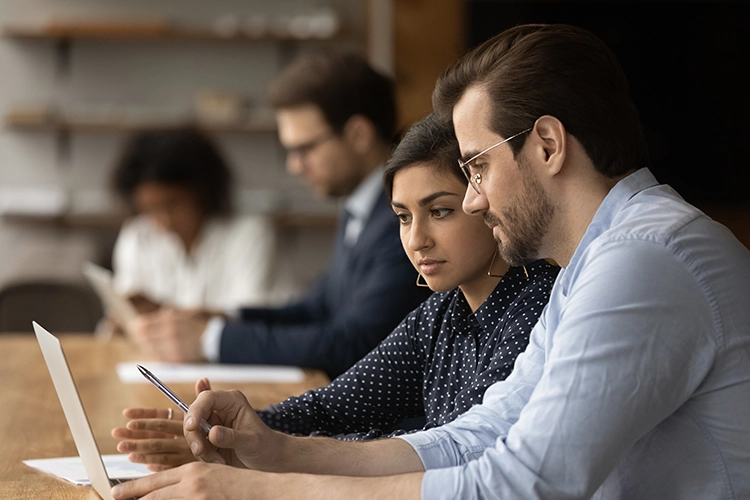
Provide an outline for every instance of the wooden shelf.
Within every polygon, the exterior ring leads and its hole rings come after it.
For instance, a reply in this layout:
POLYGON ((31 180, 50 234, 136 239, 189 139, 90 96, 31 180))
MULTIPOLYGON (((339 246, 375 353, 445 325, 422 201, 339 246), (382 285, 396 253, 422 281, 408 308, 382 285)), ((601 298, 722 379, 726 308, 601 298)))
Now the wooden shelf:
MULTIPOLYGON (((52 226, 74 229, 117 230, 127 218, 129 214, 118 212, 92 213, 48 215, 20 214, 16 213, 10 214, 3 214, 2 218, 7 222, 16 224, 52 226)), ((273 225, 280 229, 335 229, 337 219, 335 214, 310 214, 277 212, 270 215, 273 225)))
POLYGON ((64 23, 41 26, 5 26, 2 31, 3 37, 21 40, 48 40, 61 41, 84 40, 114 41, 118 40, 139 41, 153 41, 202 42, 210 41, 225 42, 293 42, 298 43, 335 41, 345 37, 343 30, 339 29, 328 37, 300 37, 289 35, 276 34, 271 32, 256 36, 238 30, 227 33, 222 33, 212 28, 181 27, 159 22, 128 23, 110 22, 82 22, 80 23, 64 23))
POLYGON ((96 119, 88 120, 59 118, 51 116, 32 116, 12 111, 5 116, 4 121, 6 127, 22 131, 106 133, 130 132, 141 130, 165 130, 177 127, 190 125, 209 133, 243 133, 247 134, 264 133, 276 133, 276 127, 273 121, 252 121, 233 123, 209 122, 194 120, 158 120, 110 119, 112 120, 96 119))
POLYGON ((271 216, 275 226, 279 228, 304 228, 331 229, 335 228, 337 221, 337 216, 334 214, 314 214, 292 213, 276 213, 271 216))

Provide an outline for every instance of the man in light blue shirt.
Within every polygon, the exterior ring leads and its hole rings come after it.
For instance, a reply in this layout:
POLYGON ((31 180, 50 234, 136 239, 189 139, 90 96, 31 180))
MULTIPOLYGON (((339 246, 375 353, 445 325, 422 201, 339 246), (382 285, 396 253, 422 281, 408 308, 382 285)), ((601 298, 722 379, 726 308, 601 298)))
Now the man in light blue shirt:
POLYGON ((750 497, 750 254, 728 231, 685 202, 669 186, 659 185, 647 167, 646 147, 624 75, 611 51, 586 30, 562 25, 528 25, 510 29, 472 51, 440 78, 433 99, 437 114, 453 122, 463 155, 460 163, 470 181, 463 210, 484 218, 496 237, 502 257, 513 265, 546 256, 563 266, 550 300, 511 376, 487 389, 483 402, 446 426, 394 439, 363 443, 286 436, 266 429, 242 396, 219 392, 201 393, 185 420, 186 436, 197 457, 257 470, 243 470, 220 465, 196 464, 116 488, 115 498, 163 488, 171 492, 220 491, 231 498, 261 498, 461 498, 734 499, 750 497), (198 429, 199 417, 216 424, 207 440, 198 429), (258 470, 307 474, 272 474, 258 470))

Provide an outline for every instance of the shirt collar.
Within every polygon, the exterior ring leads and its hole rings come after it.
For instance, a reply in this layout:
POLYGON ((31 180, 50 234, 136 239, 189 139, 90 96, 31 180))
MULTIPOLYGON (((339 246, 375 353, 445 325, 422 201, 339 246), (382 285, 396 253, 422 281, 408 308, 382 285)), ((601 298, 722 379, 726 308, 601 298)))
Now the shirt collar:
MULTIPOLYGON (((470 334, 473 327, 478 327, 485 331, 492 331, 496 326, 497 320, 491 316, 499 309, 506 308, 513 299, 509 298, 508 288, 517 280, 528 281, 523 267, 510 267, 498 284, 484 302, 480 305, 476 311, 472 312, 468 303, 460 288, 456 288, 451 309, 451 323, 454 330, 460 334, 470 334)), ((530 278, 542 268, 548 265, 542 261, 537 261, 527 266, 530 278)))
POLYGON ((380 166, 372 172, 361 182, 350 196, 345 199, 344 203, 344 207, 351 217, 362 220, 368 219, 374 208, 379 196, 383 190, 383 179, 384 167, 380 166))
MULTIPOLYGON (((659 184, 656 179, 648 168, 642 168, 620 180, 609 192, 596 212, 583 237, 577 247, 567 269, 575 268, 590 244, 613 225, 616 216, 627 202, 641 191, 659 184)), ((561 284, 566 288, 565 269, 561 270, 562 279, 561 284)))

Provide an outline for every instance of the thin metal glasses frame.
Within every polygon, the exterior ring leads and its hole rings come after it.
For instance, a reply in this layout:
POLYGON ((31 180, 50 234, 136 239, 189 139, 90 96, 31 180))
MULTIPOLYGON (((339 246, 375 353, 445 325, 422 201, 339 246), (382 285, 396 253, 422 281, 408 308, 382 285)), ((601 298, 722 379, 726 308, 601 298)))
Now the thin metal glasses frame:
POLYGON ((532 130, 534 127, 530 127, 495 144, 482 151, 465 161, 458 159, 458 165, 470 184, 477 194, 481 194, 478 186, 482 181, 481 173, 472 174, 470 170, 470 164, 478 158, 493 149, 503 144, 532 130))

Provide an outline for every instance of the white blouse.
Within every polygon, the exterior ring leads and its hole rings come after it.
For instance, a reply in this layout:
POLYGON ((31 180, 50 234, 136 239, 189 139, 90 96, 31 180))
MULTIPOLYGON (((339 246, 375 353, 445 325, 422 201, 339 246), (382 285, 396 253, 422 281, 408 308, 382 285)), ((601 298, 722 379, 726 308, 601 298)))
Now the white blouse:
POLYGON ((258 215, 248 215, 211 219, 207 221, 192 252, 188 254, 178 237, 157 227, 149 217, 141 215, 129 220, 123 225, 115 245, 113 259, 115 286, 119 292, 128 295, 142 294, 156 302, 183 308, 202 308, 214 310, 229 310, 244 306, 274 305, 287 299, 290 290, 284 291, 282 284, 274 283, 275 269, 276 240, 274 229, 266 217, 258 215))

